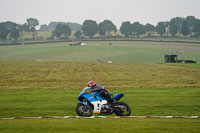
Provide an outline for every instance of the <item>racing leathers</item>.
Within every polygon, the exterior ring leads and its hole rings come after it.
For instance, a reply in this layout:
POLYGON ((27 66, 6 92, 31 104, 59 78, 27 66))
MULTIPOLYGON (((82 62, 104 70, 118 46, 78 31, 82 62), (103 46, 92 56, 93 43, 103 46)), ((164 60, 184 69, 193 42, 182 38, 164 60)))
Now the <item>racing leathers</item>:
POLYGON ((108 103, 113 103, 114 102, 113 98, 113 94, 110 92, 105 88, 101 85, 100 84, 98 85, 93 89, 90 90, 90 92, 94 93, 98 93, 108 101, 108 103))

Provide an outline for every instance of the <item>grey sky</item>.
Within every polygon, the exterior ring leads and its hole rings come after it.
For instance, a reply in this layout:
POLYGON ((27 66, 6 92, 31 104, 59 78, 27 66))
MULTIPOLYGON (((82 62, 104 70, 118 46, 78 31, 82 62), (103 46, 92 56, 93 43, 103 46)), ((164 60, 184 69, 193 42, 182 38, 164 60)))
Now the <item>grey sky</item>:
POLYGON ((181 17, 185 17, 191 15, 196 16, 194 17, 200 18, 200 0, 0 0, 1 5, 0 6, 0 22, 7 21, 13 21, 17 23, 23 24, 26 20, 26 19, 30 17, 37 18, 41 24, 49 24, 49 22, 53 21, 76 22, 82 24, 84 20, 89 19, 95 20, 99 23, 106 19, 110 20, 119 27, 123 21, 131 21, 132 23, 138 21, 143 24, 150 23, 155 25, 159 21, 166 21, 172 18, 177 16, 181 17))

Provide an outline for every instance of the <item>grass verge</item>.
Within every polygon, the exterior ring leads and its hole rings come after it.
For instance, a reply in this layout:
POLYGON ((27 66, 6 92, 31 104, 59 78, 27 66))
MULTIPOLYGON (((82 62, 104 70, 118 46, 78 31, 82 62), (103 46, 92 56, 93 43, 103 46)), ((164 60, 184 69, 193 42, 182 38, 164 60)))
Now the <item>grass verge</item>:
POLYGON ((19 120, 0 120, 0 129, 2 133, 6 132, 7 133, 13 132, 18 133, 39 133, 37 132, 44 133, 51 133, 55 132, 64 133, 64 132, 71 133, 86 133, 91 132, 108 133, 112 132, 113 133, 132 132, 137 133, 153 133, 157 132, 168 133, 199 133, 200 127, 199 128, 200 123, 200 119, 145 119, 125 119, 127 118, 119 119, 92 119, 83 118, 79 119, 47 119, 19 120))

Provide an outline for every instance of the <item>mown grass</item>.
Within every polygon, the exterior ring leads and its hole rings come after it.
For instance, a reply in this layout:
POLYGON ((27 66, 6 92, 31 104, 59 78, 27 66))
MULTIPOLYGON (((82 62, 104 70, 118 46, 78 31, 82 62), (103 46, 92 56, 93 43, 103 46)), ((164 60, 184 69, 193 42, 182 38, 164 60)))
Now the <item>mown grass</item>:
MULTIPOLYGON (((145 115, 149 116, 156 115, 166 115, 187 116, 200 115, 200 85, 199 68, 198 64, 190 66, 183 64, 175 65, 177 64, 145 64, 123 63, 117 64, 95 63, 77 63, 55 62, 0 62, 0 118, 18 116, 57 116, 76 115, 75 108, 78 101, 77 96, 88 80, 95 80, 109 88, 110 91, 114 93, 121 92, 125 94, 125 97, 121 100, 129 104, 132 110, 132 115, 145 115)), ((0 120, 0 130, 2 133, 15 132, 73 132, 143 132, 170 132, 174 133, 183 132, 190 132, 199 133, 199 119, 55 119, 21 120, 0 120)))
POLYGON ((133 115, 199 115, 200 105, 200 72, 199 67, 189 67, 184 65, 180 66, 167 64, 136 64, 126 63, 118 64, 96 63, 75 63, 53 62, 26 62, 22 63, 18 62, 1 62, 0 65, 0 107, 1 117, 24 116, 28 116, 69 115, 76 115, 75 110, 76 103, 78 102, 77 97, 82 88, 84 88, 89 80, 94 80, 98 83, 102 84, 114 93, 121 92, 125 94, 123 101, 127 102, 131 107, 133 111, 133 115))
MULTIPOLYGON (((19 46, 0 46, 0 118, 4 117, 23 116, 50 116, 54 115, 58 116, 77 115, 75 111, 77 101, 77 96, 83 87, 84 88, 89 80, 94 80, 98 83, 102 84, 114 93, 121 92, 126 96, 121 100, 129 104, 132 110, 132 115, 164 115, 191 116, 196 115, 200 116, 200 64, 150 64, 155 63, 162 62, 163 58, 163 53, 166 53, 169 46, 175 45, 177 50, 183 51, 180 46, 187 49, 186 55, 198 61, 200 60, 199 46, 195 44, 188 44, 144 43, 140 43, 124 42, 120 43, 112 42, 112 46, 106 45, 111 42, 103 42, 104 45, 98 42, 87 42, 89 46, 83 47, 68 47, 68 43, 50 44, 19 46), (96 63, 97 58, 104 61, 113 60, 114 64, 100 63, 96 63)), ((3 132, 95 132, 169 132, 175 133, 182 132, 199 132, 200 119, 52 119, 22 120, 0 120, 0 131, 3 132)))
MULTIPOLYGON (((172 64, 146 64, 124 63, 116 63, 111 64, 105 63, 76 63, 54 62, 1 62, 0 65, 0 89, 8 90, 9 89, 55 89, 78 89, 83 88, 88 81, 93 80, 104 85, 109 88, 113 89, 116 88, 120 89, 135 88, 177 88, 200 87, 200 72, 199 67, 185 67, 185 64, 180 65, 172 64)), ((197 64, 193 66, 198 66, 197 64)))
MULTIPOLYGON (((171 89, 125 89, 123 90, 119 89, 115 90, 111 89, 109 90, 113 93, 117 93, 121 92, 125 94, 125 97, 120 100, 129 104, 132 110, 132 115, 141 116, 173 116, 200 116, 200 88, 173 88, 171 89)), ((75 111, 76 105, 79 101, 77 99, 78 94, 80 93, 81 89, 79 90, 1 90, 0 97, 0 117, 3 118, 7 117, 24 116, 66 116, 75 116, 77 115, 75 111)))
POLYGON ((191 59, 200 62, 200 46, 196 44, 190 44, 172 43, 150 42, 125 42, 127 41, 121 42, 110 42, 104 41, 106 42, 85 42, 88 46, 76 47, 69 47, 69 42, 63 43, 42 44, 38 44, 21 46, 0 46, 0 61, 53 61, 76 62, 96 62, 101 60, 105 62, 110 61, 117 63, 129 62, 140 63, 164 63, 164 56, 169 50, 173 52, 178 52, 179 56, 177 57, 182 60, 182 51, 184 50, 185 59, 191 59), (111 43, 114 45, 110 46, 107 44, 111 43))
POLYGON ((200 120, 198 119, 152 119, 154 118, 148 119, 126 119, 128 118, 120 119, 92 119, 82 118, 80 119, 44 119, 22 120, 0 120, 0 128, 1 132, 5 132, 8 133, 12 132, 19 133, 39 133, 37 132, 46 133, 52 133, 57 132, 62 133, 66 132, 67 133, 86 133, 90 132, 107 133, 111 133, 109 132, 116 133, 128 132, 141 133, 153 133, 157 132, 166 133, 199 133, 200 127, 199 128, 200 120))

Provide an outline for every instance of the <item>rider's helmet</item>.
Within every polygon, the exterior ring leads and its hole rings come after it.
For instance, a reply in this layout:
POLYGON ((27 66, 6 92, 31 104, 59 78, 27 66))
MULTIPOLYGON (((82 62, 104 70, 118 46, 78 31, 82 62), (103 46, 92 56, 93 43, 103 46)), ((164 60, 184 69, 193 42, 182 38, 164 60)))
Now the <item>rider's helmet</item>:
POLYGON ((96 86, 96 85, 95 81, 89 81, 88 83, 88 87, 91 87, 93 90, 96 86))

